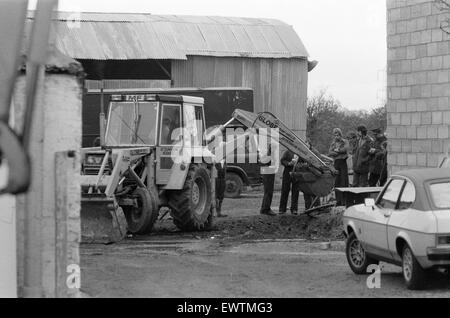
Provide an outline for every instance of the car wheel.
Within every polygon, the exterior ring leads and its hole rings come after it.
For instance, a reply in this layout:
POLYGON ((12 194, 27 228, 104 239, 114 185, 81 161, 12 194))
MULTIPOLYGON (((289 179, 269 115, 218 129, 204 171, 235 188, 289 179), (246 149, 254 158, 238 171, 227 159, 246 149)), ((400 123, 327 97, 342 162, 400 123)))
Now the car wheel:
POLYGON ((346 256, 350 267, 355 274, 360 275, 368 274, 367 271, 368 266, 372 264, 378 264, 379 262, 367 255, 361 243, 356 236, 355 233, 351 233, 346 243, 346 256))
POLYGON ((402 257, 402 267, 403 277, 406 285, 408 289, 413 290, 418 290, 423 289, 425 284, 427 272, 420 265, 412 252, 411 248, 407 245, 403 248, 402 257))

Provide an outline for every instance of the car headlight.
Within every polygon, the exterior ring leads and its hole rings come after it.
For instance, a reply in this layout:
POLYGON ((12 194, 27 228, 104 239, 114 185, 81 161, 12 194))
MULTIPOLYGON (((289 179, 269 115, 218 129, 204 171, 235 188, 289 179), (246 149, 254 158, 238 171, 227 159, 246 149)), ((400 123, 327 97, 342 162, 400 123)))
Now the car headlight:
POLYGON ((450 245, 450 235, 441 235, 443 236, 438 236, 437 239, 437 244, 440 245, 450 245))
POLYGON ((102 155, 87 155, 86 158, 86 164, 93 165, 101 165, 103 161, 104 156, 102 155))

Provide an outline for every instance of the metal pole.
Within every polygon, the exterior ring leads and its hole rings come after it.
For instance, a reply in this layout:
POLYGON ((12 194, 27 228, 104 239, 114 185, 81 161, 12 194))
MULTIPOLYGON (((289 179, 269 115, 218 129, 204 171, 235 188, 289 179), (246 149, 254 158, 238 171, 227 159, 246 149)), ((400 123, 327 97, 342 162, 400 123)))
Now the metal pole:
POLYGON ((100 107, 101 107, 99 119, 100 121, 100 144, 103 148, 106 144, 105 136, 106 134, 106 119, 104 105, 104 81, 102 78, 101 83, 100 91, 101 93, 101 98, 100 107))

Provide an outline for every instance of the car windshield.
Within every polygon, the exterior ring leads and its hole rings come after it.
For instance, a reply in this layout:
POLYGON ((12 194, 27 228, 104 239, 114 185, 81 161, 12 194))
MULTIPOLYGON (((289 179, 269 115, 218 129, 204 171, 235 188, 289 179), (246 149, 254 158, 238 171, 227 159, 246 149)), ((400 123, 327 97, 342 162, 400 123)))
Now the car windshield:
POLYGON ((133 102, 112 102, 110 105, 110 109, 106 134, 106 145, 109 146, 140 145, 156 145, 156 132, 157 102, 141 102, 137 103, 133 102))
POLYGON ((430 185, 430 190, 433 201, 435 206, 440 209, 450 209, 450 182, 443 182, 441 183, 435 183, 430 185))

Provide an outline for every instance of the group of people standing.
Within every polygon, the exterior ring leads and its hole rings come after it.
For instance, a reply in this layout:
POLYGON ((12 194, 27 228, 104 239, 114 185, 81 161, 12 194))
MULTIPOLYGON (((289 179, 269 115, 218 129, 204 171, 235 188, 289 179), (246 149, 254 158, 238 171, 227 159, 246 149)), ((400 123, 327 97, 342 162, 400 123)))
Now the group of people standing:
MULTIPOLYGON (((368 129, 362 125, 357 128, 357 132, 350 135, 349 139, 345 138, 341 129, 337 128, 333 129, 333 138, 327 156, 333 159, 334 167, 337 172, 335 179, 335 188, 345 188, 350 186, 349 177, 348 157, 352 155, 353 182, 351 187, 368 187, 383 186, 387 180, 387 139, 380 129, 372 129, 372 138, 368 134, 368 129)), ((281 195, 279 207, 279 214, 283 214, 287 213, 287 205, 289 196, 291 193, 291 201, 290 212, 294 215, 298 214, 299 182, 294 179, 292 174, 294 170, 297 171, 308 169, 308 164, 296 155, 288 150, 284 152, 280 161, 284 169, 283 173, 281 195)), ((272 201, 273 192, 274 174, 266 175, 263 174, 264 186, 265 191, 263 202, 261 209, 261 214, 272 215, 277 215, 269 208, 272 201)), ((304 193, 305 209, 311 209, 313 202, 313 198, 311 195, 304 193)), ((336 190, 336 197, 337 205, 344 205, 344 201, 341 193, 336 190)), ((320 156, 320 154, 308 143, 310 149, 320 156)))
MULTIPOLYGON (((337 171, 335 186, 337 188, 345 188, 349 186, 349 181, 347 160, 350 155, 352 156, 353 172, 353 187, 369 187, 383 186, 387 180, 387 138, 379 128, 371 130, 373 137, 369 137, 367 128, 362 125, 357 128, 357 133, 350 134, 350 141, 344 138, 341 130, 337 128, 333 130, 334 139, 330 147, 329 156, 334 159, 334 166, 337 171)), ((344 203, 340 192, 336 192, 337 205, 341 205, 344 203)))
MULTIPOLYGON (((348 139, 344 137, 342 130, 338 128, 333 129, 333 138, 327 156, 333 160, 337 173, 335 177, 335 188, 345 188, 350 186, 348 159, 352 155, 353 182, 351 187, 367 187, 384 186, 387 180, 387 139, 380 129, 372 129, 372 137, 368 135, 368 129, 362 125, 357 128, 356 133, 350 133, 348 139)), ((283 154, 280 161, 284 168, 282 182, 281 196, 279 206, 279 214, 286 214, 289 195, 291 194, 291 201, 290 212, 294 215, 298 214, 298 207, 300 187, 299 181, 293 177, 293 171, 308 171, 309 164, 287 149, 283 154)), ((271 208, 274 190, 275 176, 279 166, 270 159, 273 151, 279 151, 269 146, 265 154, 266 160, 261 160, 267 163, 260 166, 264 189, 264 194, 260 214, 272 216, 278 215, 271 208)), ((216 165, 218 176, 216 180, 216 200, 217 214, 220 218, 225 216, 221 209, 226 185, 225 184, 226 165, 223 161, 216 165)), ((314 197, 304 192, 305 210, 312 208, 314 197)), ((344 205, 342 194, 336 190, 336 197, 337 205, 344 205)), ((322 156, 308 141, 309 148, 317 155, 322 156)))

